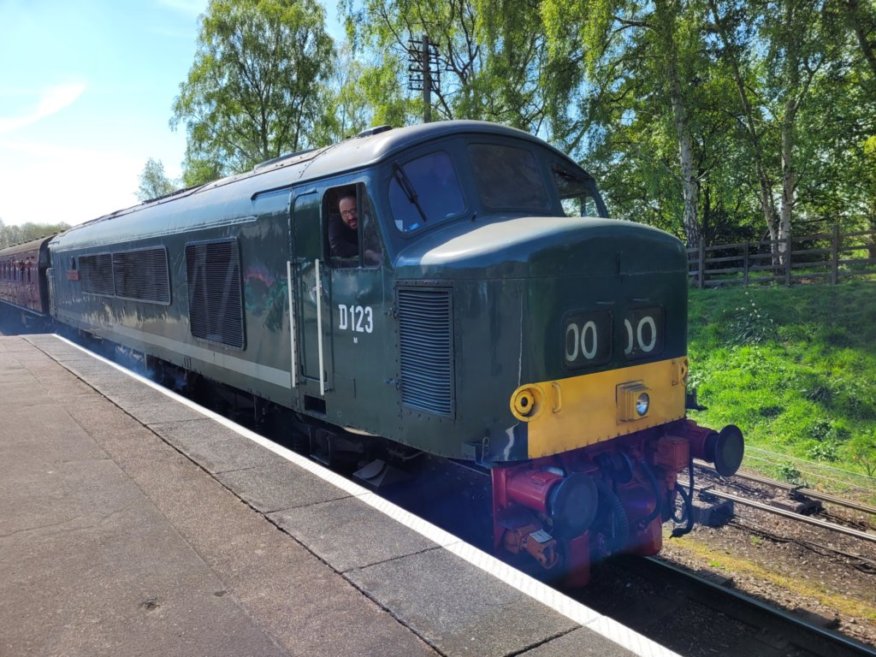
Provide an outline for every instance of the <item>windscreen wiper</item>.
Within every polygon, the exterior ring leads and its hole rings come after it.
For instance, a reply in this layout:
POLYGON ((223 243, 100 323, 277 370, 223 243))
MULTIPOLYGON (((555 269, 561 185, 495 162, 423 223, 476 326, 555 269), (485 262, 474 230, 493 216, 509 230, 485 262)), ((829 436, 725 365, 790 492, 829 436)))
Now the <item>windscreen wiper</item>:
POLYGON ((418 200, 418 196, 411 182, 403 170, 398 163, 393 163, 394 176, 404 192, 410 203, 416 207, 424 223, 427 221, 427 217, 418 200))

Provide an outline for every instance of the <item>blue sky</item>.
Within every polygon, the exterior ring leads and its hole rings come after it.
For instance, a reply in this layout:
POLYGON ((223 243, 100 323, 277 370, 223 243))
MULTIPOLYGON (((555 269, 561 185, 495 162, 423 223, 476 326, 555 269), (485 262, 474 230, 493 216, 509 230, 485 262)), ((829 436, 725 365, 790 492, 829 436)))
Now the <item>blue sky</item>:
MULTIPOLYGON (((0 23, 4 37, 0 41, 0 217, 6 225, 63 222, 73 225, 135 203, 139 175, 148 157, 162 160, 169 177, 178 177, 185 148, 184 130, 170 131, 171 105, 193 61, 198 30, 198 17, 206 8, 208 0, 0 0, 0 23)), ((334 0, 329 0, 329 30, 337 39, 341 28, 336 24, 334 0)))

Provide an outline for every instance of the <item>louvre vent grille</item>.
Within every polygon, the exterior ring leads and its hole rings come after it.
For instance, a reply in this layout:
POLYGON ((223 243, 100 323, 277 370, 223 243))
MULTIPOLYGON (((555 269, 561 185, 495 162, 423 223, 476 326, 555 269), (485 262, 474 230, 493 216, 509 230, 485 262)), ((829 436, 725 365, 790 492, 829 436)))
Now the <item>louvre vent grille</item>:
POLYGON ((79 258, 81 287, 84 292, 106 295, 114 295, 112 257, 110 253, 96 255, 84 256, 79 258))
POLYGON ((244 328, 239 258, 237 242, 233 240, 186 245, 186 255, 191 331, 193 336, 243 349, 244 345, 244 328))
POLYGON ((127 252, 113 253, 112 260, 116 296, 138 300, 165 303, 170 303, 170 291, 168 269, 166 253, 163 248, 154 248, 127 252))
POLYGON ((398 290, 398 309, 400 340, 401 384, 402 401, 405 405, 424 411, 447 416, 454 415, 454 384, 451 292, 447 289, 410 288, 398 290))

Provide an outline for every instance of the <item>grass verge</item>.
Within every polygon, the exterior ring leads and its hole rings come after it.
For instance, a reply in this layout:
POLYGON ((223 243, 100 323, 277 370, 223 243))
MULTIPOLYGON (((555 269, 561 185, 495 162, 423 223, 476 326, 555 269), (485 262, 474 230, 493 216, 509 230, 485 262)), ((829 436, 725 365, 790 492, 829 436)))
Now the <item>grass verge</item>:
POLYGON ((747 444, 746 466, 795 483, 844 492, 860 489, 864 497, 876 502, 876 295, 876 280, 859 280, 836 286, 816 285, 690 291, 689 327, 690 385, 698 390, 699 401, 708 410, 691 412, 691 418, 704 425, 718 428, 732 422, 743 430, 747 444))

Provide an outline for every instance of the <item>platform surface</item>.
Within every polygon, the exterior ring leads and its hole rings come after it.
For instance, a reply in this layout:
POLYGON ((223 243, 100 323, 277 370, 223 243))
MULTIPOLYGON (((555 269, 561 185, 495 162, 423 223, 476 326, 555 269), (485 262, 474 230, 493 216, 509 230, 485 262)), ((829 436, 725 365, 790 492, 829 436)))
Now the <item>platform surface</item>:
POLYGON ((375 655, 380 657, 524 655, 528 657, 666 655, 673 653, 573 602, 548 603, 514 584, 515 576, 501 580, 476 563, 496 561, 441 535, 399 523, 373 494, 321 471, 320 466, 297 463, 281 450, 264 445, 212 415, 154 388, 51 334, 0 338, 0 657, 199 656, 222 657, 375 655))

